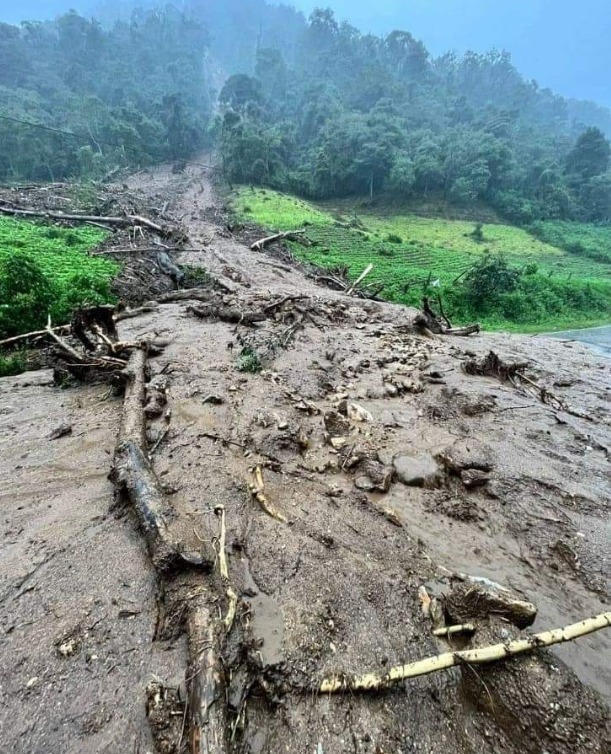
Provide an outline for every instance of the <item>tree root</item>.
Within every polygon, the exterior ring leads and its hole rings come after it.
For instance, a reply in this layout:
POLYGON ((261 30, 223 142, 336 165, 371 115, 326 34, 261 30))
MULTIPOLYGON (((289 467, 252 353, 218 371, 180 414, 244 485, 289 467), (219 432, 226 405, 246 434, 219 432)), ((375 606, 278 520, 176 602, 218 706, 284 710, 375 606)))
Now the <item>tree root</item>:
POLYGON ((271 517, 283 523, 287 523, 287 519, 281 514, 270 504, 265 495, 265 488, 261 466, 257 466, 254 470, 254 482, 249 484, 249 489, 252 495, 257 501, 264 511, 271 517))
POLYGON ((440 312, 439 316, 432 308, 428 297, 423 297, 422 310, 414 319, 413 323, 414 327, 419 334, 429 338, 438 335, 467 336, 481 332, 481 325, 476 323, 465 327, 459 328, 453 327, 450 321, 444 312, 441 297, 438 295, 438 303, 440 312))

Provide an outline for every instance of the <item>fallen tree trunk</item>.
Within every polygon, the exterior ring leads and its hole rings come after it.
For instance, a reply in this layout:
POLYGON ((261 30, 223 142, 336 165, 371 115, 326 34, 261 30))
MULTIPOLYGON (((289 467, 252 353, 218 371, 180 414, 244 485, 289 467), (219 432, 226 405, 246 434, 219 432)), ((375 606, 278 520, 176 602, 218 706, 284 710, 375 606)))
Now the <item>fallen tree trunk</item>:
POLYGON ((163 294, 157 298, 160 304, 186 301, 193 300, 207 303, 216 296, 213 291, 206 289, 195 288, 189 289, 175 291, 163 294))
POLYGON ((188 712, 190 736, 188 754, 222 754, 227 751, 225 734, 226 726, 226 706, 224 698, 222 674, 218 649, 219 641, 215 631, 213 615, 205 605, 196 605, 190 610, 188 620, 189 651, 190 665, 188 675, 190 680, 188 712))
POLYGON ((265 321, 268 317, 264 312, 250 311, 243 311, 238 309, 234 309, 210 305, 205 307, 188 307, 187 311, 199 319, 215 319, 234 324, 252 324, 265 321))
POLYGON ((35 210, 23 208, 0 206, 0 214, 16 216, 45 218, 70 222, 99 223, 106 225, 121 227, 138 226, 143 226, 161 235, 169 235, 169 230, 155 223, 147 218, 136 215, 127 215, 123 217, 109 217, 79 214, 70 214, 53 211, 35 210))
POLYGON ((445 653, 397 667, 392 668, 384 675, 373 673, 356 676, 336 676, 324 679, 319 688, 319 692, 330 694, 346 691, 378 691, 410 678, 418 677, 463 664, 473 665, 490 663, 523 653, 565 642, 571 641, 594 632, 611 626, 611 612, 606 612, 567 627, 552 630, 504 643, 474 649, 445 653))
MULTIPOLYGON (((46 327, 45 329, 11 337, 0 341, 0 348, 10 347, 24 341, 31 339, 49 335, 49 331, 46 327)), ((51 328, 57 334, 66 333, 70 331, 70 325, 64 325, 51 328)))
POLYGON ((449 335, 460 336, 467 336, 481 332, 481 325, 478 323, 472 325, 460 328, 456 328, 452 327, 444 330, 443 334, 449 335))
POLYGON ((144 411, 146 400, 146 369, 147 355, 144 347, 133 351, 125 371, 126 383, 123 418, 116 449, 111 477, 119 490, 126 494, 133 506, 143 533, 152 562, 158 571, 165 572, 186 564, 196 566, 211 566, 200 554, 182 552, 173 538, 168 526, 173 514, 146 454, 146 420, 144 411))
POLYGON ((305 229, 300 230, 283 232, 261 239, 253 243, 250 248, 253 251, 262 251, 267 246, 275 242, 282 240, 301 236, 305 234, 305 229))

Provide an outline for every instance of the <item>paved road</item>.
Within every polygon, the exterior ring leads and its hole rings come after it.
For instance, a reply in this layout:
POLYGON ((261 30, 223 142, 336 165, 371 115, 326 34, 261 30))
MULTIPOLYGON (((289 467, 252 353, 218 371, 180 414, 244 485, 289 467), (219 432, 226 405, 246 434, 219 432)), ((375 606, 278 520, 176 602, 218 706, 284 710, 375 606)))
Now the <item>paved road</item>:
POLYGON ((610 357, 611 357, 611 326, 603 326, 592 328, 552 333, 547 336, 550 337, 573 340, 579 341, 591 346, 596 350, 610 357))

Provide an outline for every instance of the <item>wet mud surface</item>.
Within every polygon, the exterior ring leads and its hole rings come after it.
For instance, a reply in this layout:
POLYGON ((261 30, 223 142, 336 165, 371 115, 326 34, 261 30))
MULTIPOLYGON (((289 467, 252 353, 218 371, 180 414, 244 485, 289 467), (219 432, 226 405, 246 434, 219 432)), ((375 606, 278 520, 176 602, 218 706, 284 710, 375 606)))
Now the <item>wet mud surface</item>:
MULTIPOLYGON (((269 255, 251 252, 219 225, 211 187, 200 175, 160 170, 131 179, 129 189, 172 200, 169 211, 188 227, 191 249, 177 261, 202 266, 230 286, 226 304, 253 311, 294 294, 307 298, 278 307, 273 317, 254 327, 192 317, 188 301, 168 304, 120 324, 121 337, 163 339, 169 344, 150 366, 168 379, 169 430, 154 452, 153 465, 175 512, 171 531, 190 548, 218 547, 220 505, 226 513, 228 574, 239 603, 224 657, 232 729, 227 751, 381 754, 403 752, 601 752, 605 750, 604 711, 611 697, 611 634, 606 630, 517 664, 473 676, 457 668, 410 681, 382 694, 323 697, 311 691, 326 675, 379 671, 453 648, 435 636, 419 605, 418 590, 423 585, 440 593, 448 589, 447 572, 461 572, 503 584, 539 608, 534 630, 559 627, 605 611, 609 604, 610 413, 611 363, 578 344, 498 334, 423 339, 410 332, 411 310, 327 292, 269 255), (464 374, 462 363, 492 350, 508 361, 529 361, 529 373, 587 419, 552 409, 527 388, 464 374), (532 711, 559 705, 555 720, 536 715, 539 744, 508 720, 508 688, 527 699, 532 711), (266 355, 260 372, 238 371, 243 347, 266 355), (265 497, 279 517, 270 517, 248 487, 260 467, 265 497), (582 719, 570 717, 575 698, 585 705, 582 719), (589 733, 576 738, 580 723, 589 733)), ((115 501, 109 474, 123 403, 103 386, 60 389, 51 385, 49 372, 0 380, 0 457, 3 540, 0 557, 0 737, 7 750, 31 753, 154 751, 146 709, 146 689, 153 680, 185 700, 186 638, 173 594, 162 594, 133 516, 115 501), (67 422, 72 432, 52 441, 51 432, 67 422)), ((221 619, 227 609, 226 598, 206 575, 189 574, 188 586, 209 593, 212 612, 221 619)), ((178 703, 174 738, 163 751, 186 750, 178 703)), ((492 625, 481 634, 492 641, 505 629, 492 625)), ((153 435, 165 429, 161 418, 150 425, 153 435)))

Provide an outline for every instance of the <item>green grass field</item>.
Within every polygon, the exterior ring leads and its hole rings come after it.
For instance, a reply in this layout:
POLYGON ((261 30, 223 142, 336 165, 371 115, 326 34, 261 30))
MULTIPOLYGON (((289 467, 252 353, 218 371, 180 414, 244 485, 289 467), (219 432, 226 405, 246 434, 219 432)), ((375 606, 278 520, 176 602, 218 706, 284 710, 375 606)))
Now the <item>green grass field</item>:
POLYGON ((88 251, 103 241, 109 235, 102 230, 90 227, 76 228, 66 228, 3 217, 0 217, 0 260, 10 256, 17 252, 25 252, 31 255, 40 265, 44 273, 56 282, 66 281, 76 273, 85 273, 110 279, 118 270, 117 264, 105 258, 88 256, 88 251))
POLYGON ((538 239, 554 245, 574 255, 601 262, 611 265, 611 226, 587 224, 565 221, 556 221, 552 222, 540 222, 533 224, 531 231, 538 239))
POLYGON ((0 217, 0 337, 7 337, 45 324, 48 314, 54 316, 54 321, 68 319, 73 307, 86 303, 99 303, 113 300, 108 286, 121 267, 113 261, 87 253, 109 235, 102 230, 88 227, 68 228, 4 217, 0 217), (31 264, 39 271, 32 277, 31 264))
MULTIPOLYGON (((554 281, 575 285, 582 281, 609 292, 609 314, 568 311, 563 315, 557 312, 533 322, 524 321, 519 325, 491 314, 487 324, 496 328, 511 329, 552 329, 575 324, 584 325, 601 323, 611 320, 611 263, 568 252, 555 239, 551 231, 557 224, 546 224, 546 237, 536 236, 524 229, 497 223, 483 224, 480 240, 473 237, 476 222, 376 212, 359 209, 355 214, 344 201, 336 209, 328 202, 323 206, 316 206, 301 199, 264 189, 242 187, 232 194, 230 205, 235 215, 243 221, 255 223, 270 231, 285 231, 305 227, 313 246, 291 245, 295 255, 322 267, 348 265, 350 277, 357 277, 369 263, 374 263, 374 270, 368 278, 370 282, 384 284, 383 297, 401 303, 417 305, 426 281, 439 279, 442 290, 452 287, 456 280, 487 252, 503 254, 511 265, 520 269, 535 264, 539 272, 554 281)), ((572 223, 570 232, 579 232, 572 223)))

